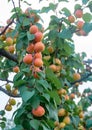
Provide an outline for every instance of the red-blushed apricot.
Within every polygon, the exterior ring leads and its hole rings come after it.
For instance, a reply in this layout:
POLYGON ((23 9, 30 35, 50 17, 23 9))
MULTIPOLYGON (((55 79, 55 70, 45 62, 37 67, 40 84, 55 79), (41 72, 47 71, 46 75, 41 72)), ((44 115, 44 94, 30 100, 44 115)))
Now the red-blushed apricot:
POLYGON ((32 34, 36 34, 34 33, 38 32, 38 27, 36 25, 32 25, 29 29, 29 32, 32 34))
POLYGON ((6 40, 6 44, 8 45, 12 45, 13 43, 13 39, 11 37, 7 37, 6 40))
POLYGON ((43 33, 39 31, 34 34, 35 36, 35 40, 34 38, 35 42, 40 42, 41 41, 43 37, 43 33))
POLYGON ((69 17, 68 15, 68 20, 70 23, 74 23, 75 21, 75 17, 71 15, 69 17))
POLYGON ((36 109, 32 109, 32 114, 37 117, 41 117, 45 114, 45 110, 42 106, 38 106, 36 109))
POLYGON ((42 67, 43 65, 43 63, 42 59, 38 58, 37 58, 35 59, 34 60, 34 65, 37 67, 42 67))
POLYGON ((33 53, 34 51, 34 44, 32 43, 30 43, 26 49, 27 52, 29 53, 33 53))
POLYGON ((23 62, 27 64, 31 64, 33 59, 32 55, 30 54, 28 54, 24 56, 23 61, 23 62))
POLYGON ((18 73, 20 69, 19 68, 18 66, 14 66, 13 68, 13 72, 18 73))
POLYGON ((38 58, 42 59, 42 55, 41 52, 38 52, 34 54, 34 58, 38 58))
POLYGON ((71 99, 74 99, 75 98, 75 94, 73 93, 71 93, 70 96, 71 99))
POLYGON ((74 13, 76 18, 82 18, 83 14, 83 10, 81 9, 77 9, 74 13))
POLYGON ((77 21, 77 25, 76 23, 78 29, 82 29, 84 24, 84 22, 82 21, 77 21))
POLYGON ((9 47, 8 45, 8 50, 10 53, 14 53, 15 49, 15 46, 14 45, 10 45, 9 47))
POLYGON ((41 42, 37 42, 34 47, 34 51, 36 52, 40 52, 44 51, 45 47, 45 45, 41 42))
POLYGON ((73 75, 73 79, 76 80, 77 80, 81 79, 81 75, 78 73, 74 73, 73 75))

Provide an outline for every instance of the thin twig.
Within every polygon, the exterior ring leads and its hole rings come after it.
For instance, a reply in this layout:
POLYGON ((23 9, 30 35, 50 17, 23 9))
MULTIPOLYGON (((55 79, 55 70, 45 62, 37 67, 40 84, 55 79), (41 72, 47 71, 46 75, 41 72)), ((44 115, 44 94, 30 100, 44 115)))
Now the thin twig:
POLYGON ((0 86, 0 91, 1 91, 7 95, 11 97, 19 98, 20 97, 19 93, 18 95, 15 95, 10 92, 6 90, 0 86))
POLYGON ((8 28, 14 21, 13 18, 12 20, 3 30, 0 34, 1 35, 5 33, 8 28))

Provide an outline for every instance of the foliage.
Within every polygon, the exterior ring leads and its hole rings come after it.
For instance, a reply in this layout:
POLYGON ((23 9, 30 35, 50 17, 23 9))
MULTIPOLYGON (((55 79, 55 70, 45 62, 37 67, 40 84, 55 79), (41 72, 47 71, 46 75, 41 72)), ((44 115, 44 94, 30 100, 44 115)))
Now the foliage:
POLYGON ((4 110, 0 111, 1 118, 0 127, 3 129, 5 125, 6 118, 4 116, 7 111, 11 111, 13 109, 13 105, 17 105, 14 99, 10 104, 10 99, 13 97, 17 98, 18 97, 22 98, 22 103, 14 113, 13 115, 15 126, 10 130, 62 130, 83 130, 87 129, 89 130, 92 126, 92 121, 91 116, 89 116, 87 112, 89 107, 92 103, 92 89, 87 89, 81 94, 79 91, 78 86, 87 81, 92 81, 92 74, 90 64, 83 59, 86 57, 86 53, 79 54, 75 53, 75 48, 73 39, 73 35, 75 34, 82 37, 87 35, 91 32, 92 28, 92 1, 84 0, 79 1, 75 0, 74 13, 66 7, 60 8, 58 6, 64 2, 68 3, 68 0, 58 0, 58 2, 53 1, 52 3, 48 1, 48 6, 38 10, 35 10, 31 8, 27 8, 23 13, 21 5, 25 3, 29 6, 31 4, 26 1, 19 0, 19 7, 15 7, 15 4, 13 0, 9 0, 8 2, 12 1, 14 7, 11 12, 11 16, 9 20, 7 20, 7 27, 1 28, 0 39, 0 80, 6 81, 5 89, 1 86, 3 92, 10 96, 9 100, 6 105, 4 110), (50 17, 50 21, 48 27, 44 29, 42 21, 41 14, 49 15, 46 13, 50 13, 53 12, 50 17), (14 73, 13 80, 9 78, 9 74, 14 73), (78 103, 76 103, 75 97, 80 99, 78 103), (14 23, 14 28, 9 26, 14 23), (34 115, 33 109, 36 113, 34 115), (40 105, 40 110, 38 109, 40 105), (88 12, 85 10, 88 9, 88 12))

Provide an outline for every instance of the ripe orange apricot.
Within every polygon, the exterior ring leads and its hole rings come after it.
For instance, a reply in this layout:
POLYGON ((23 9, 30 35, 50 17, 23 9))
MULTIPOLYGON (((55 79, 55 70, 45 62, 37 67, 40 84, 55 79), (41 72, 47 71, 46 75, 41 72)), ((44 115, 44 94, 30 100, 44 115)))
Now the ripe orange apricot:
POLYGON ((15 49, 14 45, 10 45, 9 47, 8 45, 8 50, 10 53, 14 53, 15 49))
POLYGON ((67 91, 66 90, 62 88, 63 89, 59 89, 58 92, 59 95, 63 95, 67 94, 67 91))
POLYGON ((55 121, 54 124, 56 126, 60 125, 59 124, 59 121, 55 121))
POLYGON ((81 9, 77 9, 74 13, 76 18, 82 18, 83 14, 83 11, 81 9))
POLYGON ((84 114, 82 110, 79 114, 80 119, 81 118, 84 118, 84 114))
POLYGON ((16 66, 14 67, 13 68, 13 72, 18 73, 19 72, 19 68, 20 67, 16 66))
POLYGON ((41 41, 43 37, 43 33, 39 31, 35 33, 35 40, 34 38, 35 42, 40 42, 41 41))
POLYGON ((34 47, 34 51, 36 52, 40 52, 44 51, 45 47, 45 45, 41 42, 37 42, 34 47))
POLYGON ((84 22, 82 21, 78 21, 77 23, 77 27, 78 29, 82 29, 82 28, 84 24, 84 22))
POLYGON ((71 93, 70 96, 71 99, 74 99, 75 98, 75 94, 73 93, 71 93))
POLYGON ((70 23, 74 23, 75 21, 75 17, 71 15, 69 17, 68 15, 68 20, 70 23))
POLYGON ((29 29, 29 32, 32 34, 36 34, 34 33, 38 32, 38 27, 36 25, 32 25, 29 29))
POLYGON ((41 117, 45 114, 45 110, 42 106, 38 106, 36 109, 32 109, 32 114, 37 117, 41 117))
POLYGON ((57 66, 53 64, 48 67, 54 72, 58 71, 57 70, 57 66))
POLYGON ((34 58, 38 58, 42 59, 42 55, 41 52, 38 52, 34 54, 34 58))
POLYGON ((27 52, 30 53, 34 52, 34 44, 32 43, 30 43, 26 49, 27 52))
POLYGON ((13 43, 13 39, 11 37, 7 37, 6 40, 6 44, 8 45, 12 45, 13 43))
POLYGON ((30 54, 28 54, 24 56, 23 61, 23 62, 27 64, 31 64, 33 59, 32 55, 30 54))
POLYGON ((70 122, 70 118, 71 117, 67 116, 65 118, 64 116, 63 122, 66 124, 70 124, 71 120, 70 122))
POLYGON ((34 65, 37 67, 42 67, 43 63, 42 59, 38 58, 34 59, 34 65))
POLYGON ((59 117, 67 115, 66 114, 66 110, 63 108, 62 108, 58 110, 58 115, 59 117))
POLYGON ((73 75, 73 79, 76 80, 77 80, 81 79, 81 75, 78 73, 74 73, 73 75))

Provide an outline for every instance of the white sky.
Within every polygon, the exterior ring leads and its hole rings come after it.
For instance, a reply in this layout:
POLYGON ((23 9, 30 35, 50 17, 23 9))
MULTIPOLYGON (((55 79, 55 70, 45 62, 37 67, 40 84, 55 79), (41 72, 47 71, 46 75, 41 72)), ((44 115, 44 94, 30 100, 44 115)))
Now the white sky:
MULTIPOLYGON (((76 52, 86 52, 88 57, 90 58, 92 55, 92 39, 91 41, 92 37, 92 33, 90 33, 89 36, 83 37, 79 37, 74 35, 73 40, 74 38, 75 44, 75 48, 76 52)), ((10 12, 13 6, 11 2, 10 3, 6 2, 9 0, 0 0, 0 25, 6 25, 6 21, 10 16, 10 12)), ((1 91, 0 94, 0 100, 2 104, 1 106, 0 104, 0 110, 1 110, 3 109, 5 105, 8 100, 8 96, 5 96, 5 93, 4 95, 1 91)), ((37 8, 37 9, 41 7, 39 5, 38 7, 38 2, 37 0, 33 0, 33 3, 34 3, 32 7, 35 9, 37 8)), ((47 19, 48 14, 44 14, 46 15, 42 15, 44 20, 45 20, 45 23, 43 24, 47 24, 48 22, 48 17, 47 19)), ((83 88, 87 87, 92 86, 92 83, 88 83, 90 84, 83 84, 83 86, 81 86, 81 90, 83 90, 83 88)), ((46 5, 44 6, 48 5, 48 1, 52 1, 53 0, 49 0, 46 2, 42 2, 41 6, 46 5)), ((73 3, 69 4, 71 5, 68 4, 68 7, 70 7, 72 11, 73 3)), ((24 5, 22 5, 24 11, 27 7, 25 3, 24 5)), ((11 117, 12 113, 11 115, 8 111, 7 114, 8 118, 11 117)), ((32 0, 27 1, 30 3, 32 2, 32 0)), ((19 0, 15 0, 13 1, 17 1, 19 0)), ((19 100, 18 98, 17 100, 19 100)))

